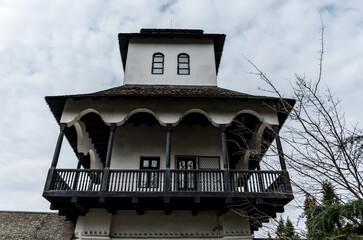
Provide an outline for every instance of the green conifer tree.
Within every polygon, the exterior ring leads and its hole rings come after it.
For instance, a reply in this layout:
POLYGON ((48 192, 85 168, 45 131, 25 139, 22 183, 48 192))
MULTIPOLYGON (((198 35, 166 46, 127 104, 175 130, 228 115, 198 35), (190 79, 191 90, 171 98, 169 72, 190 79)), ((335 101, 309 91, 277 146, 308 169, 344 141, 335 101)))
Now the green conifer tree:
POLYGON ((280 221, 279 219, 278 225, 276 229, 276 236, 277 238, 275 239, 284 240, 285 240, 285 224, 283 219, 280 215, 280 221))

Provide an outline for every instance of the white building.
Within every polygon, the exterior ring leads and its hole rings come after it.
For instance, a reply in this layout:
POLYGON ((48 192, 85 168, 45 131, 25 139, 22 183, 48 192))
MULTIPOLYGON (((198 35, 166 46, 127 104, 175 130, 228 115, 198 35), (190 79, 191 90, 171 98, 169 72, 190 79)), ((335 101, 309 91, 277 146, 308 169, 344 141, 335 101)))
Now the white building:
MULTIPOLYGON (((60 126, 61 130, 43 195, 60 214, 76 221, 75 239, 211 239, 252 239, 254 231, 270 218, 283 211, 283 206, 293 199, 289 178, 282 154, 280 154, 281 171, 262 171, 258 164, 274 139, 282 153, 277 133, 284 122, 291 108, 282 105, 282 101, 276 98, 255 96, 219 88, 216 80, 225 38, 224 34, 204 34, 202 30, 143 29, 138 33, 119 34, 120 51, 125 74, 123 86, 89 94, 46 97, 47 102, 60 126), (70 143, 77 156, 74 169, 56 169, 58 158, 64 134, 70 143)), ((283 99, 290 107, 295 103, 292 99, 283 99)))

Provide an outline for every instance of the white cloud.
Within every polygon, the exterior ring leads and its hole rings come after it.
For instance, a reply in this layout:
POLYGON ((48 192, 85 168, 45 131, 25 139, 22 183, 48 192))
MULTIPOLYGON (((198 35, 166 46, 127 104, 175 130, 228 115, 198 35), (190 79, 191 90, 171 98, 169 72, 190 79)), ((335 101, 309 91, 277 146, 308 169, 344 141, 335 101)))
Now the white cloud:
MULTIPOLYGON (((253 68, 244 60, 243 55, 252 60, 288 95, 289 91, 285 78, 294 79, 294 73, 305 74, 309 77, 316 77, 318 69, 320 11, 326 27, 325 38, 324 80, 343 101, 343 107, 347 112, 347 118, 355 122, 363 118, 362 113, 357 102, 363 90, 362 76, 363 36, 363 18, 361 14, 363 6, 359 1, 341 1, 335 0, 313 1, 260 1, 218 0, 134 1, 78 1, 2 0, 0 4, 0 109, 0 187, 2 193, 0 199, 0 209, 48 211, 48 206, 41 196, 43 186, 50 163, 58 132, 58 128, 43 98, 47 95, 57 95, 97 91, 122 84, 123 72, 118 47, 117 32, 138 32, 140 28, 173 28, 200 28, 212 33, 226 33, 227 37, 218 80, 220 86, 254 94, 265 94, 256 89, 264 84, 255 76, 247 74, 253 68), (23 199, 29 199, 29 205, 23 199)), ((63 159, 73 158, 72 150, 64 144, 63 159)), ((61 160, 63 165, 74 164, 71 160, 61 160)))

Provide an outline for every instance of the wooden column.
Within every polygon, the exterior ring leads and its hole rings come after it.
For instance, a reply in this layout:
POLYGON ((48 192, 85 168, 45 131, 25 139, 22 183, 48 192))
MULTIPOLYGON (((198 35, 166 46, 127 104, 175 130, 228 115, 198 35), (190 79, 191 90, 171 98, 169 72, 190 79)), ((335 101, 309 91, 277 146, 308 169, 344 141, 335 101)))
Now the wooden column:
POLYGON ((291 192, 292 192, 292 189, 288 172, 287 171, 284 155, 281 142, 279 135, 279 126, 276 125, 272 127, 275 133, 275 137, 279 158, 282 171, 282 175, 285 185, 285 190, 291 192))
POLYGON ((66 129, 66 125, 67 124, 64 123, 60 124, 60 131, 57 142, 51 166, 51 168, 56 168, 59 157, 62 144, 64 133, 65 127, 66 129))
POLYGON ((171 173, 170 169, 171 155, 171 138, 172 124, 167 124, 166 131, 166 163, 165 182, 165 191, 168 192, 172 189, 170 189, 171 183, 171 173))
POLYGON ((67 124, 64 123, 60 124, 60 131, 55 149, 51 166, 48 172, 48 175, 45 186, 44 191, 46 191, 50 190, 51 185, 55 170, 56 167, 58 162, 59 157, 63 139, 64 135, 64 131, 66 127, 66 125, 67 124))
POLYGON ((279 134, 279 126, 275 126, 277 125, 273 126, 273 130, 275 133, 275 139, 278 153, 280 162, 281 168, 283 171, 286 171, 286 167, 285 160, 284 156, 280 139, 279 134))
POLYGON ((169 169, 170 169, 171 153, 171 138, 172 124, 167 124, 166 133, 166 168, 169 169))
POLYGON ((116 128, 116 124, 114 123, 112 123, 110 129, 110 133, 109 138, 107 151, 105 165, 103 177, 102 182, 101 191, 107 191, 108 188, 110 167, 112 151, 114 136, 114 135, 116 128))
POLYGON ((222 124, 220 125, 221 135, 222 151, 224 168, 224 176, 225 188, 225 192, 227 192, 231 191, 230 184, 230 178, 228 158, 228 152, 226 136, 226 128, 224 124, 222 124))

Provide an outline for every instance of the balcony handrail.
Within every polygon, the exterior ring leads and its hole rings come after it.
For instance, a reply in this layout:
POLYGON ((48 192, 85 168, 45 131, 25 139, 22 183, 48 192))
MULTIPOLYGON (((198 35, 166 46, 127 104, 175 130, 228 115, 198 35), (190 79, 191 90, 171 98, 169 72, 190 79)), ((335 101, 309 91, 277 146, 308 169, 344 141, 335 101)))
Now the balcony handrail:
POLYGON ((255 170, 239 169, 230 169, 229 171, 232 173, 242 172, 245 173, 275 173, 282 174, 283 172, 283 171, 267 170, 255 170))
POLYGON ((197 173, 202 172, 221 172, 221 173, 225 171, 218 169, 172 169, 169 171, 174 172, 199 172, 197 173))
MULTIPOLYGON (((107 190, 109 192, 162 192, 166 191, 175 192, 223 192, 244 193, 291 193, 288 176, 284 175, 284 171, 252 170, 229 170, 229 181, 230 189, 227 190, 226 185, 225 170, 215 169, 193 169, 189 170, 183 169, 174 169, 170 170, 170 178, 168 181, 165 169, 110 169, 107 190)), ((101 191, 101 185, 104 175, 104 169, 55 169, 49 190, 52 191, 73 191, 94 192, 101 191)))

